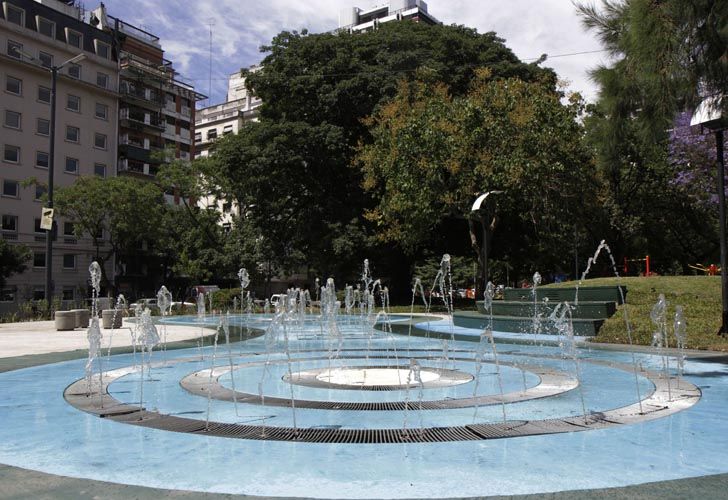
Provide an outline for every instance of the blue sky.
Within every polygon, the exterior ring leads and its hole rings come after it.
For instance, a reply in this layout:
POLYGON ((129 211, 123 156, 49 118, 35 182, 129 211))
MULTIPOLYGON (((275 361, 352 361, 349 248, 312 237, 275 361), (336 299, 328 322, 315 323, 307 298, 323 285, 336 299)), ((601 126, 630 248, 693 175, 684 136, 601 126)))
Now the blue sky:
MULTIPOLYGON (((263 56, 258 48, 270 42, 271 38, 282 30, 299 30, 306 28, 312 32, 328 31, 337 28, 339 10, 348 7, 368 8, 382 2, 375 0, 301 0, 297 1, 271 0, 264 2, 248 0, 105 0, 109 14, 141 27, 159 36, 167 58, 172 60, 184 80, 195 85, 196 89, 211 98, 202 105, 209 105, 224 102, 228 75, 238 69, 259 63, 263 56), (212 79, 210 88, 210 23, 212 23, 212 79)), ((428 0, 428 12, 446 24, 461 24, 475 28, 480 32, 495 31, 521 59, 535 59, 543 53, 553 56, 601 50, 598 40, 582 29, 572 4, 569 0, 428 0)), ((579 91, 591 101, 596 97, 596 89, 589 79, 588 70, 604 60, 605 53, 588 53, 570 56, 549 58, 545 65, 554 68, 563 79, 569 82, 569 89, 579 91)), ((97 5, 88 0, 85 7, 92 9, 97 5)))

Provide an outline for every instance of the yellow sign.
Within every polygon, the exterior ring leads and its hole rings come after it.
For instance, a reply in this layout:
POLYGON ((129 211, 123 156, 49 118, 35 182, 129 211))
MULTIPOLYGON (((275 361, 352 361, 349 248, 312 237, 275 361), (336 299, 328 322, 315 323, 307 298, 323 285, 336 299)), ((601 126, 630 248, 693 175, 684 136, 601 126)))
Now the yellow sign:
POLYGON ((46 208, 42 208, 42 213, 40 225, 41 229, 50 231, 52 228, 54 212, 54 208, 46 208))

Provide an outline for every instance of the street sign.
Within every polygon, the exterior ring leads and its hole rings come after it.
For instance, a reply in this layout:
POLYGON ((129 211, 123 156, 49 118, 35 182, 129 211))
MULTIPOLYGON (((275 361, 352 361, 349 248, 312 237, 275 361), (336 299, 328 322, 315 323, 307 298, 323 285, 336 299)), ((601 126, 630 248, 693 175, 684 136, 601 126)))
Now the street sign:
POLYGON ((53 222, 54 210, 53 208, 46 208, 42 208, 42 213, 40 225, 40 228, 44 230, 51 230, 53 226, 53 222))

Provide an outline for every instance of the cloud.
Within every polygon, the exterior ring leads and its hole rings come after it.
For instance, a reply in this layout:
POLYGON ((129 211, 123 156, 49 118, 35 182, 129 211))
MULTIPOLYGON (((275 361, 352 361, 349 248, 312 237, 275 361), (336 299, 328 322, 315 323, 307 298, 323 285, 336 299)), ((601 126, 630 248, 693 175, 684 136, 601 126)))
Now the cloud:
MULTIPOLYGON (((227 76, 237 70, 258 63, 263 57, 259 49, 281 31, 307 29, 313 33, 334 30, 338 25, 338 14, 341 9, 356 6, 366 9, 378 1, 374 0, 308 0, 304 2, 292 2, 285 0, 270 0, 263 2, 243 0, 107 0, 106 5, 111 14, 160 36, 167 58, 173 61, 178 72, 204 93, 209 92, 210 26, 212 22, 212 52, 213 70, 210 103, 224 101, 227 85, 227 76)), ((511 0, 507 2, 488 0, 428 0, 428 12, 446 24, 460 24, 475 28, 481 33, 495 31, 521 59, 537 58, 544 53, 551 56, 600 50, 599 42, 583 29, 571 2, 564 0, 511 0)), ((561 78, 571 82, 570 90, 579 90, 589 99, 596 98, 596 90, 587 73, 604 59, 604 54, 594 53, 550 58, 543 65, 554 68, 561 78)))

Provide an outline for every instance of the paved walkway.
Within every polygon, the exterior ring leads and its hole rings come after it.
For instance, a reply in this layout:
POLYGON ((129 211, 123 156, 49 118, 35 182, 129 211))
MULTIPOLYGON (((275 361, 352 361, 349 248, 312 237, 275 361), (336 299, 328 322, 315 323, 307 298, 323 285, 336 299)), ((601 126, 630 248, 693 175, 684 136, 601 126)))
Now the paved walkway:
MULTIPOLYGON (((88 348, 88 340, 86 334, 86 328, 81 328, 71 331, 56 331, 54 321, 38 321, 36 322, 10 323, 0 323, 0 358, 65 352, 88 348)), ((131 330, 134 324, 124 319, 122 328, 113 330, 107 329, 102 329, 103 338, 102 343, 103 348, 107 349, 111 340, 111 348, 131 347, 131 330)), ((168 343, 192 339, 199 337, 202 329, 197 327, 174 325, 166 325, 168 343)), ((204 335, 211 333, 211 329, 204 329, 204 335)))

